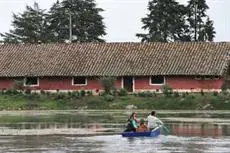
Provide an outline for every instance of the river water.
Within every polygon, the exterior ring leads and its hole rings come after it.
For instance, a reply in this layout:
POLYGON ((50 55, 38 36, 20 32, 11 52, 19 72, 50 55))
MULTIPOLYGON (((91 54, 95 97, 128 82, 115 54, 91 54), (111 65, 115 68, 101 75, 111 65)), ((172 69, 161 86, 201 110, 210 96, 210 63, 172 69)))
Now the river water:
MULTIPOLYGON (((0 112, 0 153, 77 153, 125 153, 132 152, 149 153, 153 152, 166 153, 230 153, 230 112, 226 111, 158 111, 158 115, 164 122, 171 132, 167 135, 161 135, 155 138, 124 138, 119 134, 125 127, 125 121, 131 112, 129 111, 29 111, 21 112, 0 112)), ((140 118, 145 118, 148 114, 149 111, 143 110, 137 110, 138 116, 140 118)))

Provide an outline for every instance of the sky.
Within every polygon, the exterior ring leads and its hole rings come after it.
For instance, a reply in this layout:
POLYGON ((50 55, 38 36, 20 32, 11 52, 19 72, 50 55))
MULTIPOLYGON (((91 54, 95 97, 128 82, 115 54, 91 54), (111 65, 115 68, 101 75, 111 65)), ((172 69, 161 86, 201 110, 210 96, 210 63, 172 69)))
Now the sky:
MULTIPOLYGON (((105 12, 101 12, 101 14, 104 18, 104 22, 107 28, 106 29, 107 35, 103 38, 108 42, 138 42, 141 40, 136 37, 136 33, 146 33, 141 28, 143 25, 140 18, 146 17, 147 12, 147 5, 149 0, 95 0, 99 8, 103 8, 105 12)), ((210 8, 207 13, 214 22, 214 26, 216 31, 216 37, 214 41, 219 42, 226 41, 230 41, 230 9, 230 0, 206 0, 210 8)), ((11 25, 12 19, 12 14, 22 12, 25 10, 25 6, 28 5, 33 6, 34 0, 0 0, 0 33, 7 32, 12 29, 11 25)), ((39 4, 40 8, 48 10, 51 6, 56 0, 36 0, 39 4)), ((187 3, 187 0, 176 0, 179 2, 185 4, 187 3)))

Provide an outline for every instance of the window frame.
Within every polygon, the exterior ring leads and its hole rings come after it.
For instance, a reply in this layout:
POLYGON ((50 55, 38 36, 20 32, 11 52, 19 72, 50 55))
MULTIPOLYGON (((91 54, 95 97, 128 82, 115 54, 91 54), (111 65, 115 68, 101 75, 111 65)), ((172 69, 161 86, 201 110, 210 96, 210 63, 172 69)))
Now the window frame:
POLYGON ((40 81, 39 77, 26 77, 25 76, 23 85, 29 87, 38 87, 40 83, 40 81), (28 78, 36 78, 37 80, 37 84, 34 84, 30 85, 26 84, 28 78))
POLYGON ((81 76, 74 76, 76 77, 72 77, 72 86, 87 86, 88 85, 88 81, 87 77, 81 76), (77 77, 84 77, 85 79, 85 84, 74 84, 74 79, 77 77))
MULTIPOLYGON (((165 85, 166 83, 166 81, 165 76, 161 76, 163 77, 163 83, 155 84, 157 83, 152 83, 152 77, 153 77, 155 76, 150 76, 149 79, 149 85, 153 86, 154 85, 165 85)), ((160 76, 162 75, 158 75, 156 76, 160 76)))

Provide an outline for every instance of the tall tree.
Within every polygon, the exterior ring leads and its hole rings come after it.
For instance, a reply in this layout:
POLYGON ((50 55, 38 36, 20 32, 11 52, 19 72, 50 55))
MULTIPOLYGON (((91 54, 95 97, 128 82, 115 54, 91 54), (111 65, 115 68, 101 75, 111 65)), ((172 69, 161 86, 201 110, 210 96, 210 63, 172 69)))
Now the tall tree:
POLYGON ((191 41, 213 41, 213 40, 215 36, 215 31, 213 25, 213 20, 212 22, 206 13, 209 8, 206 2, 206 0, 189 0, 188 7, 187 5, 188 11, 188 20, 191 39, 191 41))
POLYGON ((105 41, 101 38, 106 34, 105 30, 105 26, 103 22, 103 18, 99 13, 104 10, 100 8, 97 8, 95 3, 94 0, 64 0, 61 2, 57 1, 51 8, 49 12, 49 17, 50 23, 49 30, 54 34, 55 40, 53 41, 62 42, 68 40, 72 41, 73 42, 103 42, 105 41))
POLYGON ((66 21, 68 20, 68 16, 65 15, 66 12, 65 11, 61 9, 61 5, 59 1, 60 0, 57 0, 50 9, 49 12, 48 18, 49 22, 49 26, 47 27, 52 34, 53 35, 51 39, 52 42, 63 42, 67 39, 64 36, 68 35, 68 31, 65 29, 69 27, 68 26, 64 24, 63 26, 63 23, 65 23, 61 21, 66 21), (65 27, 64 29, 62 28, 65 27))
POLYGON ((136 34, 137 37, 141 38, 142 43, 143 42, 150 42, 157 41, 161 42, 178 41, 188 41, 190 38, 188 34, 188 32, 187 25, 185 24, 187 11, 185 6, 180 4, 174 0, 151 0, 148 5, 148 8, 149 12, 145 18, 141 18, 144 25, 142 29, 146 30, 149 32, 146 34, 136 34))
POLYGON ((47 14, 45 14, 45 10, 40 9, 38 3, 34 2, 34 7, 26 6, 26 10, 21 14, 22 13, 17 14, 19 15, 13 14, 13 20, 12 25, 14 28, 14 29, 1 35, 3 38, 3 42, 8 43, 22 43, 20 42, 29 43, 48 42, 49 42, 49 33, 47 29, 47 22, 46 18, 47 14))

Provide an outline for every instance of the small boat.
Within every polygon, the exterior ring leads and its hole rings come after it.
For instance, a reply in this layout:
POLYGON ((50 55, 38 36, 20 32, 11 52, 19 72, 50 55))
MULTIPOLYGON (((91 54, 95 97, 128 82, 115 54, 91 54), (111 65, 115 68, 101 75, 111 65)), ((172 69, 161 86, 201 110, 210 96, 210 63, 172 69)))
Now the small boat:
POLYGON ((122 136, 125 137, 156 137, 160 135, 161 127, 158 127, 152 130, 153 131, 141 132, 122 132, 122 136))

